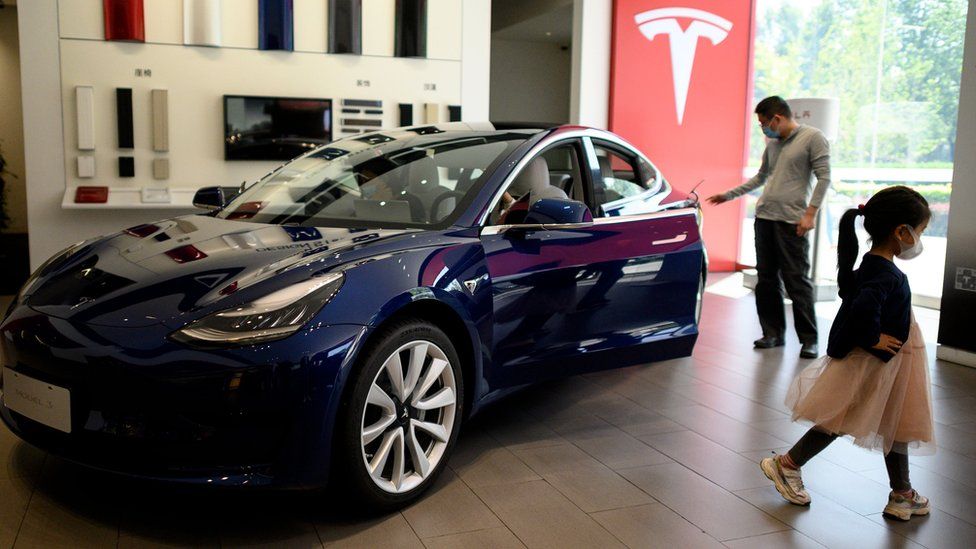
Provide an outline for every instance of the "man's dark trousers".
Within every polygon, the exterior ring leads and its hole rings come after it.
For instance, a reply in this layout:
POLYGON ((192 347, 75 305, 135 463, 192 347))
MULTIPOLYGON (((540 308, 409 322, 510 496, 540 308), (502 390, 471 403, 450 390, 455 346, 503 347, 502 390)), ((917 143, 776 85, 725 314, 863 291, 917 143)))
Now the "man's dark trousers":
POLYGON ((809 254, 810 245, 807 236, 797 236, 797 224, 756 218, 755 224, 755 236, 757 259, 758 282, 755 291, 758 314, 764 337, 784 338, 786 326, 782 286, 793 302, 794 323, 800 343, 817 343, 817 329, 814 308, 814 286, 809 274, 810 269, 809 254))

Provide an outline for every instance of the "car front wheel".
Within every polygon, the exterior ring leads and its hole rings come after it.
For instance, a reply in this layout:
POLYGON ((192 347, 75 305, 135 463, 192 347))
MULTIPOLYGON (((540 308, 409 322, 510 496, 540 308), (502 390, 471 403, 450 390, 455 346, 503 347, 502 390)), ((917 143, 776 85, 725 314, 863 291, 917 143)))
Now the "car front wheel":
POLYGON ((416 499, 434 480, 444 467, 459 430, 464 392, 459 358, 449 338, 437 327, 422 321, 407 321, 388 328, 375 341, 355 378, 350 400, 343 416, 343 443, 339 449, 344 455, 352 489, 367 506, 375 509, 394 508, 416 499))

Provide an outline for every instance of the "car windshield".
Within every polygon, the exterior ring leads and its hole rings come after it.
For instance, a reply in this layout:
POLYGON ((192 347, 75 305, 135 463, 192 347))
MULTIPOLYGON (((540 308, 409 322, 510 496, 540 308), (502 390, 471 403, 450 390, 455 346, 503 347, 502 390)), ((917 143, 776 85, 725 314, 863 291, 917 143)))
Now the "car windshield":
POLYGON ((400 228, 433 228, 447 226, 464 211, 481 188, 487 175, 516 147, 532 134, 524 132, 499 133, 444 131, 430 128, 425 132, 416 130, 369 134, 337 141, 285 164, 242 193, 217 215, 222 218, 283 225, 400 228))

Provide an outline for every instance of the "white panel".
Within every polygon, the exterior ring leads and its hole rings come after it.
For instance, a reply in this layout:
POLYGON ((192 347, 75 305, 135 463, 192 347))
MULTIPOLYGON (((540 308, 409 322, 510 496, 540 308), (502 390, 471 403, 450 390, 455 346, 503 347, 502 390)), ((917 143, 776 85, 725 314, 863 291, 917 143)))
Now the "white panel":
POLYGON ((79 156, 77 159, 77 170, 79 178, 93 178, 95 175, 95 160, 93 156, 79 156))
POLYGON ((183 0, 183 43, 188 45, 221 46, 221 31, 222 17, 221 0, 183 0))
POLYGON ((444 59, 461 60, 463 2, 458 0, 427 0, 428 5, 427 12, 427 57, 434 59, 444 59))
POLYGON ((463 84, 461 93, 462 117, 464 121, 485 121, 489 119, 490 60, 491 28, 491 3, 480 0, 463 0, 462 48, 460 80, 463 84))
POLYGON ((77 140, 77 146, 79 150, 94 150, 95 146, 94 95, 94 89, 89 86, 79 86, 75 88, 76 104, 77 140))
POLYGON ((258 0, 233 0, 226 2, 222 2, 222 46, 227 47, 258 49, 258 0))
POLYGON ((144 14, 146 43, 183 44, 182 16, 183 9, 181 0, 144 0, 144 14))
POLYGON ((59 0, 58 4, 59 24, 59 30, 61 38, 77 38, 103 40, 104 34, 103 0, 59 0))
POLYGON ((327 0, 294 0, 293 6, 294 14, 294 51, 317 52, 327 52, 328 17, 327 0))
POLYGON ((363 2, 362 11, 362 55, 394 56, 395 22, 395 0, 368 0, 363 2))

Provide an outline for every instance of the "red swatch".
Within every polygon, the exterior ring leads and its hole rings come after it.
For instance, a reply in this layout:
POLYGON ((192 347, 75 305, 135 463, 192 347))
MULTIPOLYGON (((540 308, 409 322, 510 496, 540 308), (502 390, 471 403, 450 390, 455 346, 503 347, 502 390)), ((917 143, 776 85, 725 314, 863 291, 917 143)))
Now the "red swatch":
POLYGON ((103 8, 106 40, 145 42, 143 0, 103 0, 103 8))

